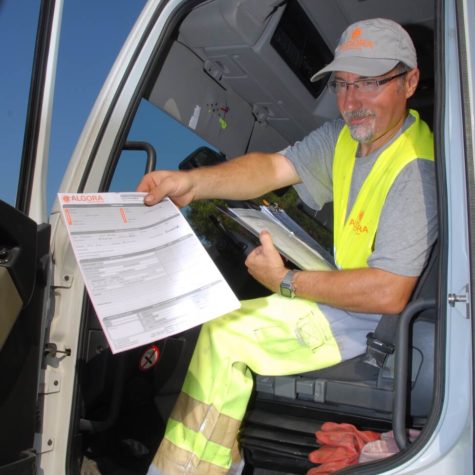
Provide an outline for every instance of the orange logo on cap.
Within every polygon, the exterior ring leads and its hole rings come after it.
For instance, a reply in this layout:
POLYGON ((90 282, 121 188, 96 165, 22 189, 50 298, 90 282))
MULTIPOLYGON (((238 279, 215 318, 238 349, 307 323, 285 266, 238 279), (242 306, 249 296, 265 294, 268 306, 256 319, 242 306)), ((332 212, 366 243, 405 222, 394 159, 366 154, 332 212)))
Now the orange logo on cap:
POLYGON ((362 33, 362 29, 360 27, 356 27, 353 31, 351 35, 351 38, 354 39, 360 37, 362 33))
POLYGON ((350 38, 346 41, 339 45, 337 49, 342 51, 346 51, 351 49, 370 48, 374 47, 374 41, 362 38, 361 37, 363 30, 359 27, 355 27, 351 33, 350 38))

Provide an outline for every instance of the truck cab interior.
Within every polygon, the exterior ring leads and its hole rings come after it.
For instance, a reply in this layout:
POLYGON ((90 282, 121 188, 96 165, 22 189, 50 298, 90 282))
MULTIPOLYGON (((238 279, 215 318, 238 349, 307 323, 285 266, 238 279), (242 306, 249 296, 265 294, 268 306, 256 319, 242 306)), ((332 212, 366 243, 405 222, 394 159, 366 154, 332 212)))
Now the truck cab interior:
MULTIPOLYGON (((137 149, 147 154, 148 169, 162 165, 161 133, 154 125, 158 116, 166 116, 171 123, 203 141, 201 148, 175 159, 175 167, 187 168, 210 164, 252 151, 279 151, 327 121, 338 116, 335 99, 326 87, 328 77, 311 84, 310 76, 330 61, 342 30, 355 21, 375 17, 391 18, 406 27, 416 44, 422 81, 410 103, 432 127, 436 127, 436 84, 437 4, 432 0, 385 2, 378 0, 209 0, 185 3, 166 26, 166 34, 155 49, 141 79, 136 100, 124 114, 124 126, 99 192, 123 187, 117 177, 127 153, 137 149)), ((443 247, 438 243, 407 309, 399 316, 385 316, 376 333, 368 336, 368 353, 337 366, 312 373, 282 377, 255 376, 255 389, 239 439, 246 462, 245 473, 304 473, 312 466, 306 455, 317 447, 314 435, 324 421, 349 422, 360 428, 384 432, 394 429, 400 453, 390 459, 368 466, 351 467, 351 473, 376 473, 378 467, 394 467, 410 454, 434 427, 440 393, 438 389, 438 336, 443 329, 437 316, 440 257, 443 247), (412 444, 405 438, 408 427, 422 430, 419 440, 412 444)), ((140 362, 152 345, 113 355, 85 293, 79 350, 70 448, 72 473, 80 473, 84 460, 92 460, 103 474, 144 474, 162 437, 165 422, 178 394, 200 328, 196 328, 154 344, 160 357, 151 368, 144 369, 140 362)), ((261 295, 267 292, 249 277, 242 261, 254 242, 250 236, 225 222, 213 203, 206 203, 195 221, 190 210, 190 221, 240 300, 261 295)), ((313 210, 310 203, 303 203, 292 190, 280 190, 269 199, 289 207, 288 212, 306 229, 310 228, 331 252, 331 214, 327 208, 313 210)), ((135 178, 126 185, 132 191, 144 169, 141 164, 135 178)))

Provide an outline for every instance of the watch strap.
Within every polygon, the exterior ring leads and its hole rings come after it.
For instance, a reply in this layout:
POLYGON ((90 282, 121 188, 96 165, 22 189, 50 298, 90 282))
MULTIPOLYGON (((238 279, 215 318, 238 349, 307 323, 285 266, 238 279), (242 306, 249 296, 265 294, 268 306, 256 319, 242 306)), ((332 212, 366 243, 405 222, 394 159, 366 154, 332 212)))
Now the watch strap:
POLYGON ((285 275, 280 284, 280 294, 283 296, 290 298, 294 298, 295 296, 295 288, 293 282, 293 278, 296 271, 290 270, 285 274, 285 275))

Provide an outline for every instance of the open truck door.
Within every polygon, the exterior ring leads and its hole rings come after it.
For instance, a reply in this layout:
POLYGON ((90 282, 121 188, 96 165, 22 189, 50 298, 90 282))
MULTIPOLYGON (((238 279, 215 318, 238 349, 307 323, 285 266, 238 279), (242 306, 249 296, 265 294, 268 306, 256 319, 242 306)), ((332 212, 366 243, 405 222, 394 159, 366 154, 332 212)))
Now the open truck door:
POLYGON ((50 226, 47 222, 45 181, 52 98, 62 1, 45 1, 41 4, 38 26, 21 165, 16 207, 0 201, 0 370, 2 381, 0 389, 0 475, 36 474, 36 433, 38 429, 39 413, 38 398, 40 393, 47 391, 50 383, 53 388, 56 382, 46 382, 40 377, 42 361, 45 351, 45 337, 50 309, 50 277, 51 273, 50 240, 50 226))

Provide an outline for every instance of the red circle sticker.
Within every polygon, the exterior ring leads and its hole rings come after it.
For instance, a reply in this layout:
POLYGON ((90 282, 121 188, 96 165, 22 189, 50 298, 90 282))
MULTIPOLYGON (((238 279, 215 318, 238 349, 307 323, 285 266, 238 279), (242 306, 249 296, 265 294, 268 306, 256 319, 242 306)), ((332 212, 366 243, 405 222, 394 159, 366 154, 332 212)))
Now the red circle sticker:
POLYGON ((160 356, 160 351, 157 345, 153 345, 146 349, 142 355, 139 362, 139 367, 140 371, 147 371, 155 367, 159 360, 160 356))

